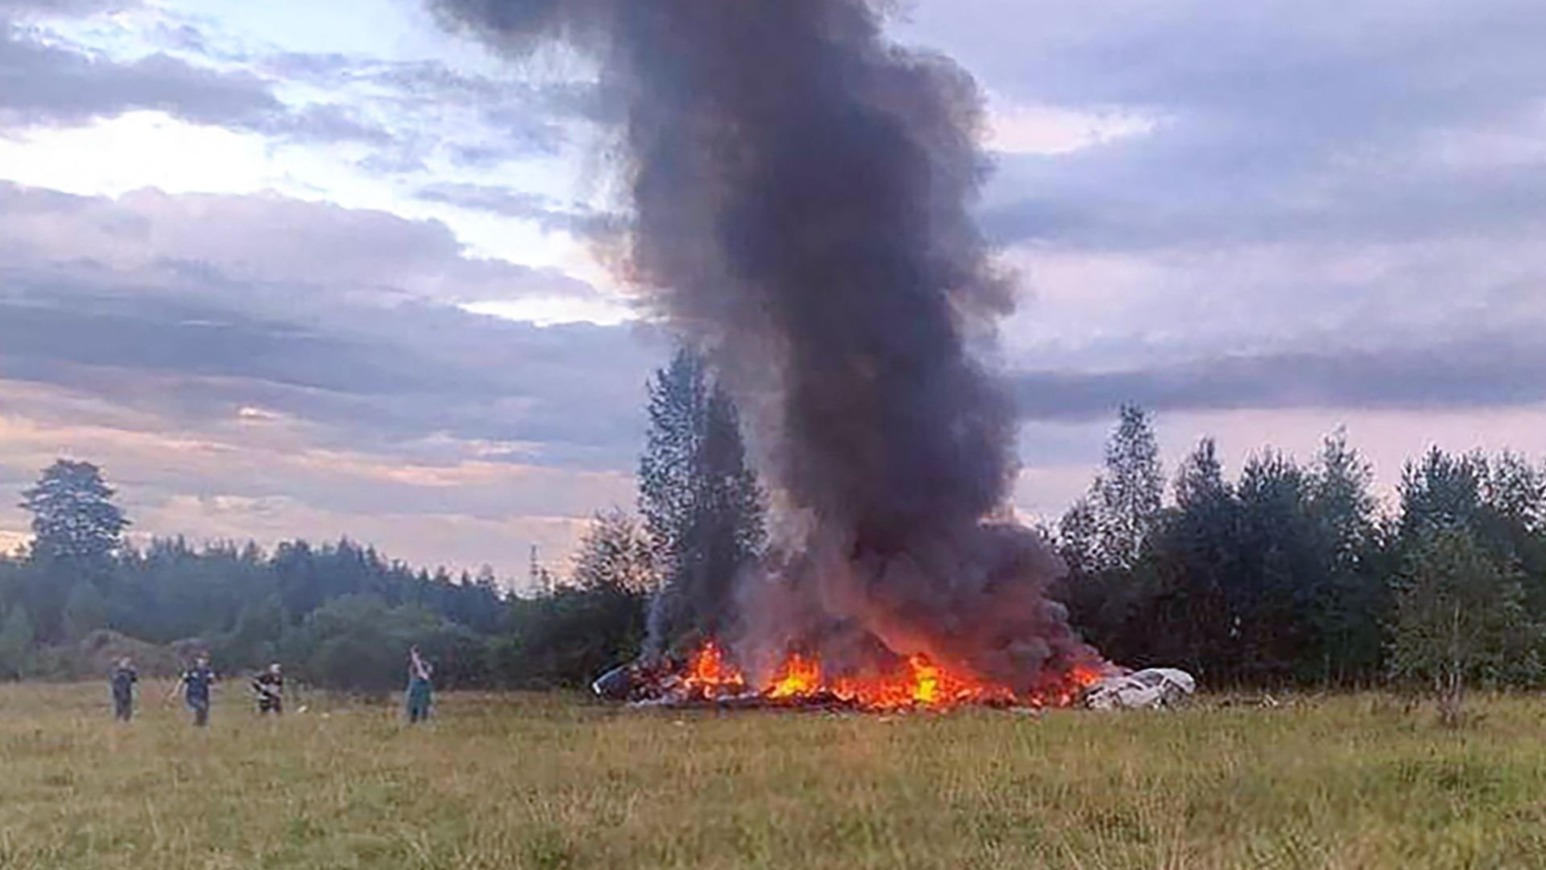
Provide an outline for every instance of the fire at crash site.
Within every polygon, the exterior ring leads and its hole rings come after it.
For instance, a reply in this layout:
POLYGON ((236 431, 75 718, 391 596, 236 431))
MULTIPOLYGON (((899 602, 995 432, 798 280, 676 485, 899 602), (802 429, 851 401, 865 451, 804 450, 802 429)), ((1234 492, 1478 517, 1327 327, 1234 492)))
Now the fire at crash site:
POLYGON ((1065 609, 1046 593, 1064 569, 1048 540, 1004 517, 1019 464, 1014 449, 1015 413, 1008 386, 979 351, 1013 307, 1013 280, 995 264, 970 208, 981 186, 983 101, 971 79, 942 57, 899 49, 886 38, 877 8, 856 0, 769 4, 707 4, 690 0, 504 4, 443 0, 446 15, 499 51, 521 56, 554 39, 598 60, 600 89, 626 113, 621 162, 634 207, 629 236, 634 281, 652 290, 645 302, 693 346, 743 409, 784 529, 757 564, 715 568, 697 554, 666 554, 670 585, 657 597, 641 666, 597 683, 671 698, 728 700, 748 691, 770 702, 835 697, 862 709, 990 703, 1065 704, 1109 665, 1069 626, 1065 609), (670 644, 684 629, 713 638, 675 673, 659 677, 670 644))
POLYGON ((708 641, 679 667, 632 664, 607 672, 591 686, 600 697, 633 702, 637 706, 678 706, 707 705, 723 708, 810 708, 881 712, 909 710, 943 711, 966 705, 1037 708, 1071 706, 1117 670, 1100 662, 1077 664, 1025 692, 983 680, 963 670, 935 664, 925 655, 916 653, 885 672, 845 674, 826 673, 819 658, 792 653, 779 662, 765 681, 751 681, 714 641, 708 641))

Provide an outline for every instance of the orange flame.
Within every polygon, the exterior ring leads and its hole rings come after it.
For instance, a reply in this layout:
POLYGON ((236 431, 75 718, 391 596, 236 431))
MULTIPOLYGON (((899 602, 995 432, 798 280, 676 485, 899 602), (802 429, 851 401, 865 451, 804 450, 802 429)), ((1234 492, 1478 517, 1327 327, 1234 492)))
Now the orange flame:
POLYGON ((755 695, 771 700, 790 702, 825 699, 834 700, 871 710, 946 709, 968 704, 1066 706, 1076 702, 1081 692, 1106 674, 1104 664, 1078 664, 1061 674, 1052 675, 1039 690, 1021 696, 1005 686, 985 680, 965 670, 936 663, 923 654, 915 654, 893 673, 827 678, 819 658, 793 652, 786 656, 763 687, 752 693, 742 672, 728 659, 716 642, 708 641, 691 659, 682 683, 688 697, 709 700, 755 695))
POLYGON ((819 662, 803 657, 798 653, 792 653, 783 664, 766 693, 769 698, 778 699, 808 697, 820 690, 822 682, 821 668, 819 662))
POLYGON ((909 664, 913 672, 914 680, 913 700, 922 705, 935 705, 940 701, 939 688, 940 675, 939 670, 925 656, 918 654, 909 658, 909 664))
POLYGON ((690 661, 682 684, 691 697, 710 698, 732 696, 742 694, 746 687, 745 680, 739 669, 725 660, 723 653, 713 640, 709 640, 694 655, 690 661))

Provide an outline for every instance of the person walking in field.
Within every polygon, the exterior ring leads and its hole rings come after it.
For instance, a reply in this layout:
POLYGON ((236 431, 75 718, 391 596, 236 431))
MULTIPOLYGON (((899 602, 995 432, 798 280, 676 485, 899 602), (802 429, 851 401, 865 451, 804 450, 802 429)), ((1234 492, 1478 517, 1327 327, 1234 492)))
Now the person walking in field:
POLYGON ((137 682, 137 672, 130 657, 125 656, 119 659, 110 676, 111 688, 115 712, 115 717, 118 721, 127 722, 132 718, 134 694, 134 687, 137 682))
POLYGON ((270 713, 281 716, 283 712, 283 678, 280 664, 274 662, 252 679, 252 686, 255 693, 258 713, 262 715, 270 713))
POLYGON ((198 727, 207 726, 211 702, 211 688, 216 679, 214 671, 210 668, 208 656, 201 654, 196 659, 193 667, 183 673, 168 698, 175 696, 179 688, 183 691, 185 703, 194 714, 194 725, 198 727))
POLYGON ((427 719, 431 708, 433 691, 431 679, 432 671, 431 665, 423 659, 416 644, 409 649, 409 670, 406 700, 407 713, 410 724, 416 724, 427 719))

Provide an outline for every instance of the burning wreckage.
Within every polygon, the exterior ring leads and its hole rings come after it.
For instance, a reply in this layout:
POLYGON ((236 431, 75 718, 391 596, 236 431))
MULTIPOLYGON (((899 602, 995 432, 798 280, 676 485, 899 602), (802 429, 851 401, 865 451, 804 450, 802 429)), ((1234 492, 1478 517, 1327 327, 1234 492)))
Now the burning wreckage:
POLYGON ((611 669, 592 682, 592 691, 600 698, 641 707, 712 707, 724 709, 773 708, 890 712, 906 710, 947 710, 969 705, 999 708, 1031 708, 1085 706, 1096 710, 1169 708, 1183 704, 1195 691, 1195 679, 1187 672, 1172 668, 1153 668, 1132 672, 1104 663, 1080 665, 1038 689, 1023 694, 932 663, 923 655, 910 656, 889 674, 841 677, 825 675, 818 659, 790 653, 767 681, 757 684, 748 680, 742 670, 727 660, 725 652, 711 640, 684 662, 634 662, 611 669))
POLYGON ((1080 639, 1047 589, 1065 569, 1052 547, 1008 509, 1019 474, 1016 386, 991 368, 997 323, 1014 309, 1015 281, 973 218, 989 159, 981 144, 989 125, 985 97, 969 74, 940 53, 896 45, 886 26, 899 4, 873 0, 430 0, 441 20, 520 62, 556 43, 595 62, 592 80, 619 136, 607 145, 628 197, 619 272, 638 289, 640 303, 701 357, 747 418, 706 401, 705 413, 745 424, 776 520, 765 558, 754 567, 733 520, 743 459, 726 440, 703 437, 660 468, 692 526, 661 555, 667 584, 652 608, 644 662, 610 672, 595 682, 599 694, 646 704, 821 705, 880 710, 986 705, 1068 706, 1088 697, 1116 707, 1184 695, 1191 681, 1122 674, 1080 639), (661 656, 675 638, 718 638, 675 664, 661 656), (704 456, 716 472, 672 477, 704 456))

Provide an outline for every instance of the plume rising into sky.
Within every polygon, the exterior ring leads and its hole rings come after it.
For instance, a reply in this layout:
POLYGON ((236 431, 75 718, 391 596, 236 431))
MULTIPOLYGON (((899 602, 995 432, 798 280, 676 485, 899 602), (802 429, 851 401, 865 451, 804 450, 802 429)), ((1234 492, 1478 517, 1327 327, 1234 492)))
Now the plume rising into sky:
POLYGON ((631 196, 631 273, 672 326, 700 343, 753 412, 771 483, 806 523, 799 540, 782 541, 792 558, 777 578, 748 580, 746 639, 757 646, 793 643, 860 656, 866 644, 964 665, 1025 691, 1053 656, 1080 654, 1057 606, 1041 598, 1057 561, 1032 534, 980 525, 1007 502, 1016 469, 1013 397, 969 352, 969 338, 984 340, 1012 306, 1014 288, 994 270, 970 209, 988 164, 977 142, 985 132, 982 98, 970 76, 942 55, 901 49, 884 35, 882 5, 864 0, 753 0, 723 4, 683 0, 436 0, 435 7, 511 54, 527 58, 543 40, 562 40, 600 58, 599 88, 605 102, 622 108, 625 146, 620 162, 631 196))
MULTIPOLYGON (((639 325, 631 296, 589 252, 620 202, 585 156, 616 120, 616 106, 596 96, 594 70, 553 62, 517 68, 441 29, 418 1, 0 0, 0 67, 15 73, 0 90, 0 488, 16 492, 58 452, 97 458, 120 485, 139 532, 263 538, 351 533, 415 560, 494 565, 519 577, 533 541, 555 562, 592 508, 629 501, 645 370, 663 360, 663 343, 639 325)), ((1162 446, 1172 461, 1206 431, 1218 435, 1230 463, 1267 442, 1304 454, 1342 422, 1390 483, 1404 458, 1433 443, 1546 452, 1542 208, 1546 7, 1524 0, 1244 4, 916 0, 885 26, 885 39, 947 53, 984 85, 987 140, 997 166, 973 214, 1026 280, 1016 312, 1003 323, 1000 362, 1015 374, 1018 452, 1033 461, 1013 483, 1018 508, 1054 516, 1087 484, 1118 401, 1136 398, 1158 411, 1162 446)), ((25 517, 0 511, 0 541, 20 539, 25 517)))

